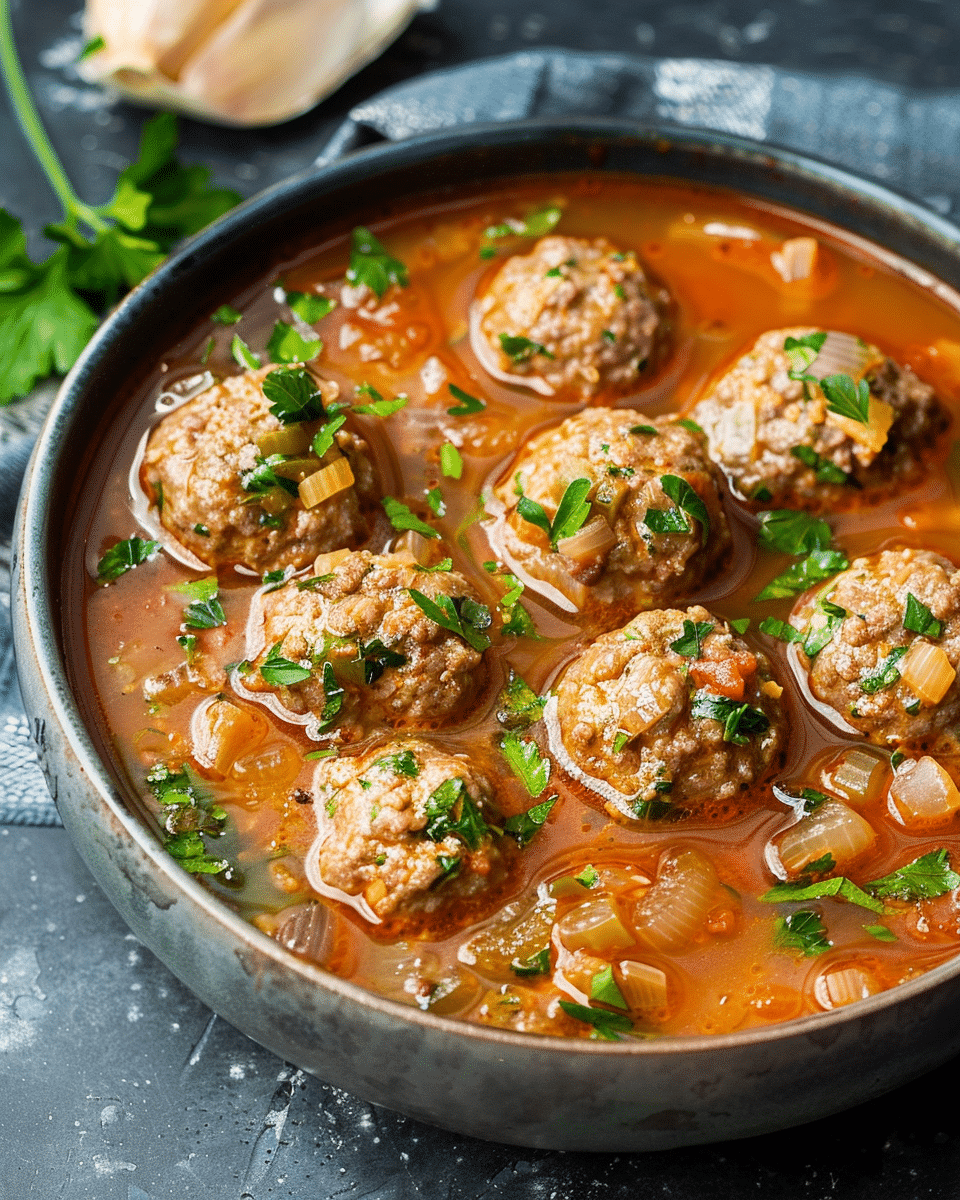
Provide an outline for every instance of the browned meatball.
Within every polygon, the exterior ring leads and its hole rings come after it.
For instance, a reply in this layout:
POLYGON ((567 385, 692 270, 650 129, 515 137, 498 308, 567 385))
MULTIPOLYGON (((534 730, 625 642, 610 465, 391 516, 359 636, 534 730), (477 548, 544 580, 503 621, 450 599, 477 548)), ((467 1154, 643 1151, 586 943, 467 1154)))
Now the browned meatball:
POLYGON ((960 569, 941 555, 922 549, 895 549, 859 559, 825 585, 802 596, 790 616, 791 625, 806 635, 798 656, 814 695, 862 735, 877 743, 928 742, 938 737, 957 745, 960 692, 955 676, 960 657, 960 569))
POLYGON ((469 712, 483 692, 488 678, 482 650, 487 640, 481 629, 491 619, 473 589, 457 571, 418 571, 404 556, 352 552, 322 577, 289 581, 285 586, 262 597, 262 626, 250 630, 259 643, 254 664, 241 683, 249 691, 275 693, 288 713, 313 715, 311 723, 347 741, 355 741, 383 723, 398 728, 435 728, 460 720, 469 712), (415 601, 411 589, 434 602, 445 597, 459 610, 468 636, 478 648, 434 621, 415 601), (280 659, 297 669, 272 666, 280 659))
POLYGON ((702 434, 668 417, 649 418, 630 409, 589 408, 529 441, 494 494, 506 510, 489 529, 494 548, 530 586, 568 611, 591 607, 607 626, 642 609, 692 593, 717 572, 730 546, 730 536, 720 497, 722 482, 718 471, 708 458, 702 434), (573 536, 554 539, 531 518, 530 501, 555 522, 566 489, 576 479, 589 480, 589 514, 573 536))
POLYGON ((373 917, 430 912, 453 901, 473 898, 503 874, 501 855, 487 822, 497 823, 491 785, 463 759, 412 737, 380 746, 356 756, 344 756, 319 762, 313 788, 320 832, 306 859, 307 878, 318 892, 336 889, 350 896, 362 896, 373 917))
POLYGON ((947 423, 946 413, 930 386, 868 344, 848 334, 829 332, 815 358, 806 367, 796 352, 790 354, 786 343, 825 333, 814 327, 768 331, 722 376, 708 396, 691 413, 708 435, 711 456, 723 468, 734 488, 745 498, 769 507, 787 506, 827 511, 850 506, 864 499, 864 489, 877 496, 916 481, 922 474, 925 455, 947 423), (832 374, 846 374, 855 382, 865 378, 869 388, 869 418, 866 423, 829 410, 817 380, 832 374))
POLYGON ((484 366, 498 376, 508 376, 548 395, 561 391, 587 398, 602 390, 630 388, 651 357, 661 320, 645 275, 634 252, 621 253, 604 238, 590 240, 553 235, 540 239, 529 254, 509 257, 475 305, 473 316, 473 347, 484 366))
MULTIPOLYGON (((264 458, 258 442, 282 428, 260 386, 270 367, 227 378, 162 418, 149 438, 142 466, 142 481, 156 500, 162 525, 184 546, 210 567, 240 563, 259 572, 306 565, 319 553, 359 544, 369 535, 364 509, 378 499, 367 443, 355 434, 341 428, 335 435, 335 444, 322 463, 345 454, 355 482, 308 510, 293 492, 298 478, 322 465, 307 452, 275 467, 281 477, 285 467, 295 480, 289 490, 283 486, 258 490, 251 473, 264 458)), ((326 402, 336 399, 337 384, 324 380, 318 385, 326 402)), ((305 447, 313 434, 307 428, 305 447)))
POLYGON ((670 807, 695 807, 706 813, 725 816, 748 790, 767 775, 780 758, 787 736, 787 723, 779 701, 782 689, 771 677, 768 663, 718 618, 699 606, 684 610, 656 610, 638 615, 624 628, 602 635, 567 668, 545 712, 551 748, 571 775, 604 797, 611 816, 663 816, 670 807))

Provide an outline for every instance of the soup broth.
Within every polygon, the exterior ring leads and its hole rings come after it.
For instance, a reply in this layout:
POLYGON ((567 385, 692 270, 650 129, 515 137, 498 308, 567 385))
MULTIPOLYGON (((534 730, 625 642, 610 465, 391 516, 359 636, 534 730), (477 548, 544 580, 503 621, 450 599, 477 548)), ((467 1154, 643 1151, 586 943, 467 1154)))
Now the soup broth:
MULTIPOLYGON (((609 1039, 727 1032, 831 1009, 897 985, 954 955, 960 944, 960 796, 952 717, 928 734, 878 734, 818 696, 811 628, 843 640, 825 588, 855 559, 897 547, 960 559, 957 462, 947 421, 960 401, 960 323, 950 293, 925 283, 880 249, 801 216, 713 190, 598 176, 546 179, 421 207, 284 263, 233 298, 145 379, 123 439, 79 525, 88 578, 85 617, 89 666, 118 761, 142 810, 174 854, 227 904, 291 951, 379 994, 449 1017, 538 1033, 609 1039), (914 465, 878 487, 832 478, 825 457, 810 470, 841 498, 826 505, 743 494, 732 474, 714 470, 719 508, 708 518, 706 486, 664 469, 638 531, 651 554, 671 538, 702 536, 694 555, 714 555, 702 578, 685 574, 660 599, 635 581, 564 555, 591 521, 604 539, 602 483, 622 483, 621 504, 639 468, 617 464, 581 498, 581 523, 556 528, 587 468, 582 456, 560 481, 553 505, 531 501, 535 439, 584 412, 624 413, 624 444, 684 436, 684 454, 717 454, 693 414, 761 335, 773 329, 801 344, 789 378, 805 393, 795 404, 822 402, 811 330, 849 333, 933 387, 941 408, 914 465), (291 440, 246 449, 244 501, 264 515, 249 544, 290 522, 304 481, 282 482, 348 462, 358 508, 349 531, 319 525, 320 549, 298 566, 284 549, 245 567, 237 550, 203 559, 214 523, 184 504, 176 537, 171 465, 183 453, 182 493, 192 488, 201 453, 157 432, 174 415, 197 411, 192 438, 216 419, 195 405, 225 380, 245 378, 258 396, 272 372, 335 385, 291 440), (535 388, 560 370, 560 344, 501 330, 485 340, 478 314, 512 260, 527 262, 552 237, 577 252, 538 273, 576 287, 589 247, 603 238, 604 271, 639 269, 653 335, 649 352, 639 340, 628 374, 535 388), (697 751, 637 794, 596 780, 578 757, 563 704, 587 703, 593 682, 562 686, 599 638, 626 655, 651 632, 646 613, 679 612, 661 657, 684 684, 682 730, 664 706, 607 736, 607 755, 642 771, 651 729, 676 749, 686 732, 710 725, 712 752, 741 771, 736 784, 690 782, 711 769, 697 751), (342 624, 301 653, 283 613, 383 606, 376 640, 342 624), (414 678, 404 710, 386 686, 421 658, 382 632, 393 619, 447 654, 439 674, 414 678), (708 647, 721 635, 741 674, 722 682, 708 647), (790 538, 769 536, 770 511, 802 515, 790 538), (529 560, 510 542, 509 521, 538 544, 529 560), (337 826, 371 794, 368 826, 337 826), (557 591, 542 590, 544 566, 562 558, 557 591), (414 886, 413 850, 435 875, 414 886), (331 593, 365 551, 357 582, 331 593), (314 441, 338 414, 347 418, 326 440, 314 441), (792 570, 770 600, 755 597, 792 570), (800 611, 808 586, 818 616, 800 611)), ((948 617, 927 604, 861 688, 870 697, 901 685, 914 638, 931 647, 948 687, 936 700, 917 699, 920 715, 950 704, 958 685, 948 617)), ((860 426, 883 425, 876 389, 860 426)), ((631 334, 608 328, 600 338, 616 350, 631 334)), ((854 403, 868 385, 849 367, 854 403)), ((608 284, 623 303, 632 275, 608 284)))

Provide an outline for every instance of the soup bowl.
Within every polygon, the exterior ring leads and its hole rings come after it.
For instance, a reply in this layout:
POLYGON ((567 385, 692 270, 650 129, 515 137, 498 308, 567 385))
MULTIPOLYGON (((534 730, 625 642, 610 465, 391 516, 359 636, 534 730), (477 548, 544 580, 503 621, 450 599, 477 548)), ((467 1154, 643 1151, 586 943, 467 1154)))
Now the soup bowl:
POLYGON ((898 986, 848 1007, 725 1035, 604 1042, 537 1036, 449 1020, 371 993, 291 954, 243 919, 179 867, 138 813, 110 749, 110 734, 84 671, 78 583, 63 570, 80 490, 117 443, 127 406, 146 370, 218 304, 329 230, 384 216, 414 200, 540 174, 585 170, 719 186, 848 231, 889 257, 889 265, 960 311, 960 234, 950 223, 884 188, 807 157, 725 136, 667 129, 637 129, 625 122, 569 121, 480 126, 372 147, 335 164, 300 175, 247 202, 186 244, 130 295, 100 329, 63 385, 28 468, 16 535, 14 626, 21 686, 44 772, 66 829, 97 881, 136 936, 208 1006, 257 1042, 322 1079, 380 1105, 461 1133, 530 1147, 608 1151, 649 1150, 754 1135, 825 1116, 881 1093, 941 1063, 960 1048, 960 956, 898 986))

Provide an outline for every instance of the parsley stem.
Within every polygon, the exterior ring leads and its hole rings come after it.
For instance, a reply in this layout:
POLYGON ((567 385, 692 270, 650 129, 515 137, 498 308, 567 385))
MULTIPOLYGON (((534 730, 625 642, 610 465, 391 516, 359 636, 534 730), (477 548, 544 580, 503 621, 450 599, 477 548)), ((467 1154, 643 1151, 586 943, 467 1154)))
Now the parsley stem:
POLYGON ((79 217, 98 233, 109 227, 92 209, 77 198, 62 165, 51 144, 34 105, 27 82, 16 54, 10 11, 9 0, 0 0, 0 65, 16 117, 25 138, 33 150, 51 186, 61 202, 70 225, 74 226, 79 217))

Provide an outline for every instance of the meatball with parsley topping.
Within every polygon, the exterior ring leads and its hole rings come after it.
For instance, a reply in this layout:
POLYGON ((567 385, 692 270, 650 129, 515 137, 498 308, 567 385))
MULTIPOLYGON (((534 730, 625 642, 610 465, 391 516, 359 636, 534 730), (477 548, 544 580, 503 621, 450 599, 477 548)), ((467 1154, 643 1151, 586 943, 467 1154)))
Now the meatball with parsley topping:
POLYGON ((504 512, 488 527, 493 548, 530 587, 568 611, 590 608, 607 627, 640 610, 690 594, 716 574, 729 550, 730 536, 720 497, 722 484, 719 472, 707 455, 703 435, 693 424, 667 417, 648 418, 634 409, 589 408, 534 438, 526 445, 495 492, 504 512))
POLYGON ((161 525, 184 547, 209 566, 241 564, 260 573, 290 566, 299 569, 321 553, 361 544, 369 534, 366 512, 379 499, 369 449, 364 439, 342 427, 342 417, 335 417, 329 445, 318 458, 312 443, 316 434, 331 422, 323 415, 323 405, 335 401, 339 388, 332 381, 317 381, 303 369, 280 368, 251 371, 224 379, 168 414, 156 425, 148 441, 141 469, 142 483, 156 504, 161 525), (289 419, 300 414, 282 411, 264 392, 266 378, 297 378, 305 394, 313 397, 307 421, 289 419), (336 462, 339 486, 332 495, 307 509, 299 495, 299 482, 336 462))
POLYGON ((744 498, 763 506, 835 511, 914 483, 922 476, 927 453, 947 423, 947 415, 930 386, 872 346, 850 334, 807 328, 769 330, 724 374, 691 414, 708 435, 711 456, 724 470, 733 487, 744 498))
POLYGON ((401 555, 350 552, 323 576, 288 580, 281 588, 261 594, 259 620, 251 621, 249 636, 260 641, 252 664, 237 684, 250 692, 276 694, 285 712, 308 717, 307 725, 351 743, 384 724, 397 728, 438 728, 463 719, 476 704, 488 681, 483 652, 489 644, 490 614, 466 580, 456 570, 420 570, 401 555))
POLYGON ((603 391, 631 388, 654 354, 662 322, 647 279, 634 251, 620 252, 606 238, 584 239, 554 235, 541 238, 529 254, 510 256, 474 307, 474 348, 485 367, 533 387, 544 394, 567 393, 572 398, 586 398, 603 391))
POLYGON ((698 605, 685 610, 656 610, 640 614, 623 628, 602 635, 567 667, 545 712, 551 748, 570 775, 606 799, 610 815, 631 818, 655 818, 693 808, 706 815, 724 816, 778 765, 789 732, 780 700, 782 688, 771 676, 768 661, 748 646, 726 623, 698 605))
POLYGON ((956 753, 960 718, 960 689, 955 678, 960 656, 960 569, 943 556, 924 549, 900 548, 861 558, 826 584, 805 594, 796 604, 789 621, 798 634, 799 661, 808 674, 813 695, 864 736, 879 744, 947 742, 956 753))
POLYGON ((412 738, 378 746, 359 755, 320 760, 312 789, 320 832, 306 858, 307 877, 316 890, 329 893, 330 888, 364 900, 367 913, 380 920, 431 912, 452 902, 474 900, 504 876, 501 851, 488 822, 497 823, 491 785, 464 757, 451 754, 421 740, 412 738))

